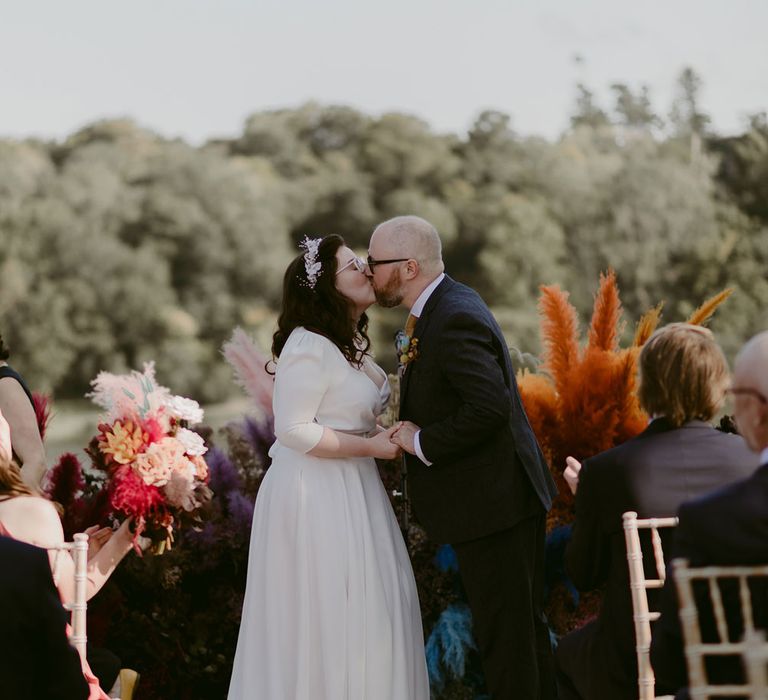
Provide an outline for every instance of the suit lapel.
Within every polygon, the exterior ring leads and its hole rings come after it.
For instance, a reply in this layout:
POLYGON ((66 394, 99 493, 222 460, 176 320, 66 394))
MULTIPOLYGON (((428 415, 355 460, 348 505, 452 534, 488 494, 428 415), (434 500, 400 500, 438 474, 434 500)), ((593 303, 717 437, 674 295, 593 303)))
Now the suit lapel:
MULTIPOLYGON (((421 339, 426 333, 432 318, 432 313, 437 306, 441 298, 457 284, 447 275, 435 289, 429 297, 417 322, 414 331, 413 337, 421 339)), ((400 402, 400 406, 403 406, 411 373, 410 369, 410 365, 407 365, 401 379, 400 402)))

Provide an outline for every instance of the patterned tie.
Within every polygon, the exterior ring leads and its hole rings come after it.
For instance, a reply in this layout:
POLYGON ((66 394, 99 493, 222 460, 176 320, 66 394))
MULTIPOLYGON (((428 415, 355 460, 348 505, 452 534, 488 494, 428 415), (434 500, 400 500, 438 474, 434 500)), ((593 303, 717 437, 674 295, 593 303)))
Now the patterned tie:
POLYGON ((408 353, 411 343, 412 338, 418 318, 412 314, 409 314, 404 329, 398 332, 395 343, 397 355, 398 369, 398 376, 402 378, 406 369, 407 361, 403 361, 403 356, 408 353))
POLYGON ((418 317, 412 314, 409 314, 405 326, 405 334, 410 338, 412 338, 415 327, 418 320, 418 317))

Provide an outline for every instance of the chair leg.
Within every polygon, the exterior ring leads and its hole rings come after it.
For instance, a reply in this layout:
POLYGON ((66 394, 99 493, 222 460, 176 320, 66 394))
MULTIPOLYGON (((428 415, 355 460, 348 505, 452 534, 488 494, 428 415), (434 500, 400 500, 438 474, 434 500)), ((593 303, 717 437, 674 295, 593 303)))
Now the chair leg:
POLYGON ((140 676, 136 670, 124 668, 120 670, 119 678, 120 688, 120 700, 132 700, 136 688, 139 682, 140 676))

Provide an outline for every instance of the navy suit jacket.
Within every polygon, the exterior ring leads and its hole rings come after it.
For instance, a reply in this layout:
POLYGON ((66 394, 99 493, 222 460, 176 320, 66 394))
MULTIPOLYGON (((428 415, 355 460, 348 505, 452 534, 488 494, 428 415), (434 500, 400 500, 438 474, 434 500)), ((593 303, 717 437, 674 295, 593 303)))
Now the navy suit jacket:
POLYGON ((413 512, 432 540, 445 543, 468 541, 509 528, 522 519, 549 509, 556 489, 521 402, 505 338, 487 306, 475 291, 446 276, 428 299, 413 333, 418 340, 418 357, 407 365, 401 384, 400 417, 421 427, 420 445, 431 466, 426 466, 418 457, 406 455, 413 512))
POLYGON ((0 633, 5 640, 0 658, 0 697, 4 700, 79 700, 89 698, 89 689, 84 677, 78 653, 69 643, 66 633, 66 615, 52 578, 48 556, 45 550, 5 537, 0 537, 0 633))
MULTIPOLYGON (((701 498, 681 505, 672 557, 688 559, 691 566, 719 565, 751 565, 768 563, 768 464, 764 464, 750 477, 701 498)), ((653 630, 652 661, 656 678, 656 687, 666 693, 679 691, 687 686, 687 675, 674 578, 670 569, 662 595, 661 616, 653 630)), ((714 683, 739 682, 743 679, 740 664, 732 659, 722 659, 708 664, 710 678, 714 683)), ((764 629, 768 628, 768 588, 764 581, 753 588, 753 611, 756 624, 764 629)), ((722 594, 729 626, 736 638, 740 637, 740 604, 737 591, 725 589, 722 594)), ((706 611, 708 606, 700 605, 700 625, 704 642, 716 640, 714 620, 706 611)))

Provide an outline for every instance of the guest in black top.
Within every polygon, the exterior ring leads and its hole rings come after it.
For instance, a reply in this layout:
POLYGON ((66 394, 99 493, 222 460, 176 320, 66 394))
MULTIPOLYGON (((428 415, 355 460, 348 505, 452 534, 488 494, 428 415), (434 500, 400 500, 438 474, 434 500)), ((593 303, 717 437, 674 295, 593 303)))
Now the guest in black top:
POLYGON ((9 351, 0 335, 0 410, 10 425, 14 459, 21 468, 22 477, 29 486, 37 488, 46 469, 45 454, 36 416, 32 395, 22 376, 8 365, 9 351))
MULTIPOLYGON (((752 476, 680 507, 680 519, 672 552, 673 557, 687 558, 692 566, 768 564, 768 331, 751 339, 738 356, 731 389, 737 426, 751 449, 760 456, 760 466, 752 476)), ((678 610, 675 583, 670 571, 662 596, 662 614, 653 631, 651 656, 656 678, 657 695, 678 692, 683 696, 688 682, 678 610)), ((741 664, 735 659, 714 659, 707 664, 709 680, 713 683, 743 682, 741 664)), ((741 627, 740 601, 737 594, 729 597, 727 589, 723 597, 729 628, 739 639, 741 627)), ((764 628, 768 625, 768 597, 764 586, 753 598, 755 623, 764 628)), ((700 622, 704 641, 716 641, 714 621, 702 606, 700 622)))
MULTIPOLYGON (((625 511, 636 511, 641 518, 674 516, 681 502, 752 474, 758 462, 741 437, 720 432, 708 424, 723 403, 729 375, 724 356, 708 330, 686 324, 672 324, 656 331, 641 352, 639 398, 644 409, 655 418, 643 433, 621 445, 587 460, 580 469, 577 461, 570 459, 566 477, 576 494, 576 517, 572 538, 566 550, 566 570, 579 590, 590 590, 605 585, 601 610, 597 619, 561 639, 556 655, 561 700, 571 698, 590 700, 630 700, 638 697, 635 641, 622 515, 625 511)), ((648 543, 644 543, 644 561, 653 560, 648 543)), ((669 547, 670 531, 662 535, 665 552, 669 547)), ((648 591, 651 610, 655 604, 654 591, 648 591)))
POLYGON ((0 654, 0 696, 5 700, 76 700, 88 698, 89 690, 84 677, 78 652, 69 644, 66 633, 66 615, 52 578, 48 555, 44 550, 0 535, 0 635, 3 641, 3 650, 0 654))

